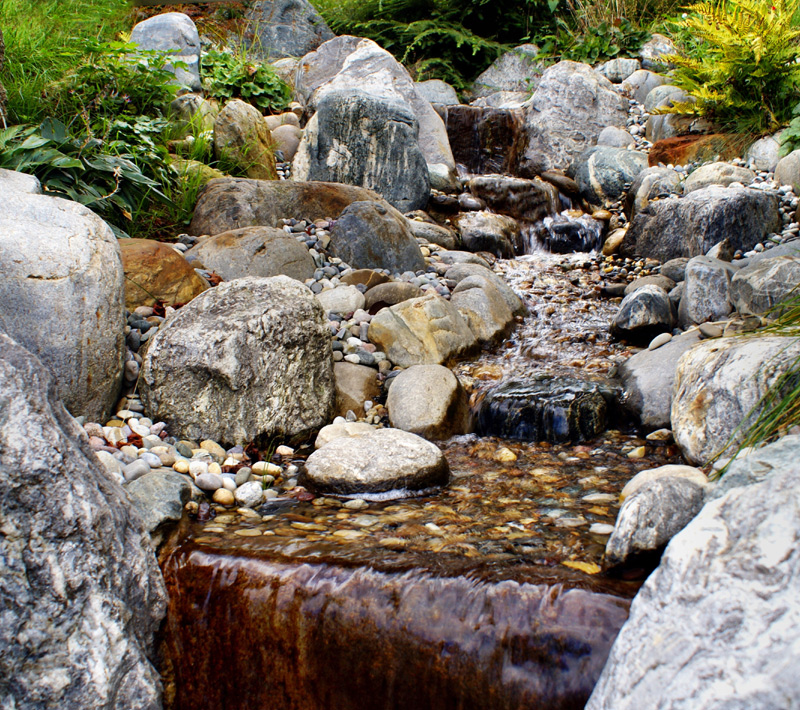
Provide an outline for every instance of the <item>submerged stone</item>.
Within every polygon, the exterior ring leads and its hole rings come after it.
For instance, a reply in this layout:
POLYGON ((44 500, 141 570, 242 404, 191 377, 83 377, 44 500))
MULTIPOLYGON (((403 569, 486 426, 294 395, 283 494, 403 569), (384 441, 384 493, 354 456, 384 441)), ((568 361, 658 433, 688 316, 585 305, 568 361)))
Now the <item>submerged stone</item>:
POLYGON ((490 390, 481 404, 478 415, 478 433, 528 441, 546 441, 553 442, 580 441, 594 437, 606 428, 607 404, 599 383, 579 380, 574 378, 559 378, 544 376, 539 379, 524 381, 509 381, 490 390))

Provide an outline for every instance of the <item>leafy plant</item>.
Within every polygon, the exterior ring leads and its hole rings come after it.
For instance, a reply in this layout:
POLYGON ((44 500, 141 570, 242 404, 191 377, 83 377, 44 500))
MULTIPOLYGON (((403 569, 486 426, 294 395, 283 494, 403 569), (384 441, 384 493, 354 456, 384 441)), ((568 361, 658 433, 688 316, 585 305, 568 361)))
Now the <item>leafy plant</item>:
POLYGON ((38 178, 46 191, 81 203, 89 207, 107 221, 118 236, 128 236, 127 229, 142 205, 154 201, 168 201, 157 181, 145 175, 135 162, 135 156, 127 151, 128 144, 118 140, 104 140, 88 135, 72 135, 64 123, 56 119, 46 119, 39 127, 17 125, 0 132, 0 167, 32 174, 38 178))
POLYGON ((201 65, 204 87, 208 95, 222 102, 232 98, 239 98, 253 105, 263 112, 276 113, 286 109, 291 99, 291 89, 275 72, 268 63, 249 62, 244 54, 235 54, 213 49, 202 56, 201 65))
POLYGON ((797 101, 800 84, 800 29, 793 20, 800 9, 800 0, 719 0, 693 4, 687 8, 688 14, 677 23, 704 42, 702 55, 668 57, 676 66, 671 80, 690 94, 695 101, 678 104, 669 112, 704 115, 728 129, 746 133, 762 134, 774 131, 790 118, 792 107, 797 101))
POLYGON ((564 20, 558 19, 558 32, 545 37, 540 52, 542 56, 558 56, 563 59, 585 62, 591 64, 621 56, 635 55, 651 35, 648 31, 637 28, 626 19, 617 19, 611 22, 604 21, 580 31, 573 30, 564 20))
POLYGON ((781 134, 781 143, 779 152, 779 156, 783 157, 791 152, 800 148, 800 102, 794 106, 792 113, 794 117, 790 122, 781 134))

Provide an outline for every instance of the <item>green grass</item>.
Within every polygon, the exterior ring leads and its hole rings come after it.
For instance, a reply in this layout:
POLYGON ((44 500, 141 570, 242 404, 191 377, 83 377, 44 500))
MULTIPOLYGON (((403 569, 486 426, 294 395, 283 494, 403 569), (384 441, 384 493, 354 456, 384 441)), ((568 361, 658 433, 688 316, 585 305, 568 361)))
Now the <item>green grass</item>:
POLYGON ((131 5, 129 0, 0 0, 0 26, 3 30, 6 52, 5 85, 8 95, 9 120, 13 123, 37 123, 45 118, 52 107, 47 99, 47 87, 77 65, 84 54, 88 43, 98 40, 111 40, 118 32, 129 31, 131 5))

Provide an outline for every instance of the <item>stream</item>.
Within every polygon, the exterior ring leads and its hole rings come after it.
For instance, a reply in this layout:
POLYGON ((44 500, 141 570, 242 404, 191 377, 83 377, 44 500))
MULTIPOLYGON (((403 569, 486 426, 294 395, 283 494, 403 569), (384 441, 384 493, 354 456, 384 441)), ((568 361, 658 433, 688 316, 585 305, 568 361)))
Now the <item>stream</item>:
MULTIPOLYGON (((176 710, 372 708, 583 708, 641 582, 613 577, 602 571, 603 549, 618 510, 618 491, 639 470, 681 461, 676 447, 639 439, 610 406, 606 431, 580 443, 525 442, 512 437, 465 435, 441 443, 451 468, 451 485, 415 498, 369 502, 329 498, 271 500, 255 513, 228 512, 185 519, 161 552, 161 564, 169 591, 170 605, 163 646, 166 707, 176 710)), ((539 252, 496 264, 528 306, 529 313, 505 343, 453 368, 469 391, 475 412, 495 385, 513 380, 579 380, 611 388, 608 371, 633 351, 609 339, 607 327, 616 304, 600 296, 602 257, 586 254, 557 255, 539 252)))

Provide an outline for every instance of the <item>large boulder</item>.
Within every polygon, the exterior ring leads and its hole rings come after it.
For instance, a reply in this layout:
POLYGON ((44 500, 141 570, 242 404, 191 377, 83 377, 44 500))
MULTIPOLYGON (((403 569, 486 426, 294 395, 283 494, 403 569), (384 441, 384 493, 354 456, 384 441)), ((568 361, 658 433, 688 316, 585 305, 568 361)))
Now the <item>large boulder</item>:
POLYGON ((678 311, 679 321, 683 328, 709 321, 719 320, 731 313, 730 290, 731 280, 737 269, 727 262, 707 256, 699 256, 691 259, 686 265, 684 287, 678 311))
POLYGON ((661 287, 654 285, 646 285, 625 296, 616 315, 610 326, 610 331, 615 337, 647 342, 660 333, 670 331, 674 324, 674 316, 668 294, 661 287))
POLYGON ((695 517, 703 507, 705 488, 688 478, 663 476, 642 485, 626 499, 615 522, 615 526, 606 546, 606 562, 611 565, 618 565, 637 555, 655 552, 663 547, 695 517))
POLYGON ((392 363, 405 367, 420 364, 442 364, 448 360, 475 350, 477 346, 477 341, 468 324, 454 305, 433 293, 419 298, 411 299, 382 310, 373 317, 368 330, 369 340, 384 352, 392 363))
POLYGON ((8 190, 0 204, 0 329, 40 358, 55 376, 61 397, 68 410, 76 416, 82 415, 92 420, 104 420, 116 400, 121 384, 124 348, 124 276, 118 241, 108 225, 87 208, 77 203, 59 198, 8 190))
POLYGON ((623 385, 622 405, 645 429, 652 430, 670 427, 670 416, 674 383, 678 362, 681 356, 701 340, 698 331, 692 331, 671 339, 668 343, 652 350, 645 349, 635 354, 619 366, 619 377, 623 385))
POLYGON ((663 76, 644 69, 640 69, 630 74, 622 83, 619 90, 624 94, 637 101, 643 103, 652 90, 659 86, 663 85, 667 82, 663 76))
POLYGON ((679 257, 692 257, 707 253, 713 246, 727 238, 733 249, 750 250, 770 233, 780 230, 781 222, 777 196, 755 189, 712 186, 695 191, 683 198, 654 201, 634 217, 619 251, 627 257, 647 257, 665 261, 679 257))
POLYGON ((262 226, 279 227, 281 219, 302 217, 309 220, 336 219, 347 206, 356 201, 379 201, 388 211, 395 212, 393 208, 372 191, 363 188, 333 183, 252 180, 240 178, 224 178, 210 181, 200 193, 189 230, 194 235, 212 235, 249 226, 262 226))
POLYGON ((799 447, 795 446, 793 454, 782 459, 767 480, 755 485, 735 488, 722 498, 706 505, 694 520, 670 542, 657 570, 649 577, 632 604, 629 617, 614 644, 606 666, 587 705, 587 710, 639 710, 643 708, 734 708, 744 710, 776 710, 796 707, 800 691, 798 629, 800 625, 800 547, 795 542, 795 532, 800 526, 800 507, 797 496, 799 447))
POLYGON ((214 148, 217 159, 223 163, 231 164, 244 173, 248 178, 266 180, 277 180, 277 174, 272 140, 270 132, 259 111, 251 105, 238 99, 233 99, 226 104, 217 117, 214 127, 214 148))
POLYGON ((553 168, 567 169, 572 161, 586 149, 594 145, 601 131, 609 125, 624 127, 628 116, 627 102, 606 78, 587 65, 570 61, 562 61, 545 71, 532 98, 524 104, 527 144, 520 168, 522 176, 531 177, 553 168))
POLYGON ((449 469, 446 459, 437 446, 414 434, 396 429, 379 429, 361 436, 337 438, 316 451, 308 457, 299 481, 317 491, 343 494, 378 493, 394 490, 408 490, 413 491, 446 484, 449 477, 449 469))
POLYGON ((524 252, 520 228, 516 220, 508 216, 487 211, 474 211, 459 214, 454 221, 460 232, 462 243, 465 249, 475 252, 483 251, 492 253, 501 258, 513 258, 515 254, 524 252))
POLYGON ((730 284, 730 299, 735 310, 741 313, 760 315, 765 314, 777 304, 796 294, 797 287, 800 282, 800 256, 785 255, 757 261, 742 268, 734 274, 730 284))
POLYGON ((663 167, 650 167, 641 171, 634 180, 625 198, 626 212, 631 218, 645 209, 651 200, 664 198, 674 194, 682 194, 682 184, 680 176, 675 170, 663 167))
POLYGON ((4 193, 9 192, 18 192, 30 194, 41 194, 42 190, 40 182, 35 176, 11 170, 0 168, 0 188, 4 193))
POLYGON ((688 176, 684 183, 684 193, 688 194, 697 190, 714 185, 725 186, 735 182, 748 185, 755 179, 755 173, 751 170, 725 162, 714 162, 699 167, 688 176))
POLYGON ((194 300, 166 322, 151 340, 142 368, 140 387, 146 410, 154 419, 165 421, 175 436, 198 441, 206 439, 228 444, 246 444, 253 441, 304 436, 327 423, 335 400, 329 330, 323 310, 309 289, 286 275, 269 278, 244 278, 222 283, 194 300))
POLYGON ((327 92, 318 102, 317 111, 308 124, 292 166, 292 175, 295 180, 313 180, 345 183, 373 189, 402 212, 424 208, 428 202, 430 185, 427 166, 418 142, 419 127, 414 113, 405 101, 399 98, 376 97, 364 92, 350 89, 327 92))
POLYGON ((407 220, 395 210, 389 210, 379 203, 363 201, 353 203, 345 208, 330 230, 331 246, 338 257, 355 269, 386 269, 392 272, 418 271, 425 268, 425 262, 417 242, 409 228, 407 220))
POLYGON ((285 275, 300 281, 313 277, 315 266, 306 246, 281 230, 271 227, 246 227, 206 237, 202 239, 186 253, 188 259, 197 258, 207 269, 211 269, 227 281, 247 276, 264 277, 285 275))
POLYGON ((141 50, 153 50, 170 53, 175 61, 182 65, 176 66, 169 63, 166 67, 175 74, 176 82, 195 91, 201 90, 200 71, 199 65, 201 50, 201 44, 198 31, 193 21, 185 13, 167 12, 149 18, 135 25, 131 32, 130 42, 138 45, 141 50))
POLYGON ((455 281, 457 285, 466 278, 473 276, 489 280, 500 293, 514 316, 524 314, 526 310, 525 304, 503 278, 489 269, 485 264, 481 265, 473 262, 455 262, 446 272, 446 278, 455 281))
POLYGON ((334 37, 333 33, 311 3, 306 0, 260 0, 250 5, 245 15, 246 23, 241 37, 249 57, 273 60, 286 57, 300 57, 316 48, 322 43, 334 37))
POLYGON ((782 131, 775 134, 759 139, 749 146, 744 157, 750 167, 755 170, 764 171, 775 171, 780 158, 781 136, 782 131))
POLYGON ((428 439, 446 439, 454 435, 469 433, 471 421, 467 395, 459 380, 448 368, 441 365, 415 365, 405 370, 392 380, 387 400, 390 421, 393 427, 416 434, 428 439))
POLYGON ((703 465, 719 453, 734 450, 760 411, 762 397, 795 362, 800 354, 800 338, 770 336, 725 338, 702 342, 682 356, 678 364, 671 414, 672 427, 675 439, 689 463, 703 465))
POLYGON ((305 103, 307 110, 314 112, 325 94, 337 90, 366 92, 374 97, 404 101, 416 116, 419 126, 419 144, 427 164, 444 164, 451 170, 456 169, 443 121, 429 103, 419 93, 408 71, 388 52, 371 40, 349 36, 341 36, 327 41, 316 50, 304 56, 298 66, 295 81, 295 91, 299 101, 305 103))
POLYGON ((544 68, 543 64, 536 59, 540 49, 534 44, 523 44, 503 54, 474 80, 470 92, 474 98, 488 97, 498 92, 526 92, 529 96, 536 87, 537 82, 541 76, 544 68))
POLYGON ((187 303, 204 291, 209 288, 209 284, 197 274, 186 258, 168 245, 148 239, 120 239, 120 247, 125 278, 125 306, 131 312, 140 306, 154 306, 158 300, 169 306, 187 303))
POLYGON ((569 174, 579 186, 582 197, 592 204, 599 205, 609 205, 625 194, 627 185, 631 184, 641 172, 648 167, 647 154, 636 151, 608 146, 596 146, 586 150, 577 157, 570 167, 569 174))
POLYGON ((514 322, 514 315, 501 292, 489 277, 489 273, 469 276, 459 281, 453 290, 450 301, 466 320, 478 342, 484 344, 495 342, 507 335, 514 322))
POLYGON ((780 159, 776 166, 774 178, 777 183, 781 185, 791 185, 795 193, 800 192, 800 150, 795 150, 780 159))
POLYGON ((161 680, 154 664, 154 638, 166 609, 166 592, 155 557, 141 520, 122 490, 97 459, 81 427, 68 415, 58 398, 56 382, 39 360, 5 335, 0 335, 0 517, 3 531, 0 537, 0 648, 0 705, 18 710, 45 708, 113 708, 123 710, 161 710, 161 680))

